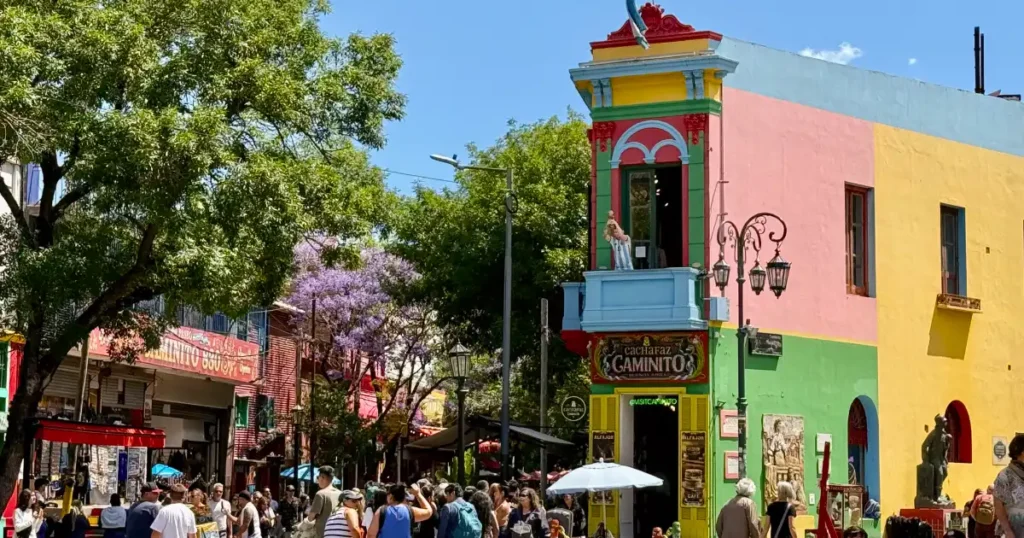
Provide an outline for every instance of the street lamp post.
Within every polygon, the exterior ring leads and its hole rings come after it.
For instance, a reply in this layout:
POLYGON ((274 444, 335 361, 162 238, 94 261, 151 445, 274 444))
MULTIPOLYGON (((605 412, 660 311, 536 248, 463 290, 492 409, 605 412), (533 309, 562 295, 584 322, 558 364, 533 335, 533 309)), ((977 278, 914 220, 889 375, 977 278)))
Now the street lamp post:
POLYGON ((503 479, 507 479, 509 468, 510 388, 511 308, 512 274, 512 222, 516 201, 513 192, 513 168, 486 167, 463 165, 456 158, 433 154, 431 158, 436 161, 451 165, 458 170, 475 170, 506 173, 506 189, 504 201, 505 209, 505 236, 504 283, 502 338, 502 387, 501 420, 501 470, 503 479))
POLYGON ((458 483, 464 487, 465 483, 465 398, 468 391, 465 387, 465 381, 468 376, 469 362, 469 351, 458 342, 449 352, 449 359, 452 376, 458 383, 457 393, 458 405, 458 445, 457 449, 458 483))
POLYGON ((751 216, 739 229, 732 221, 724 221, 719 228, 717 235, 720 248, 719 258, 712 268, 712 273, 716 283, 724 296, 731 268, 725 260, 726 244, 731 242, 737 267, 736 282, 738 286, 737 297, 738 318, 737 345, 738 374, 737 397, 737 417, 739 425, 738 449, 740 478, 746 477, 747 411, 745 367, 746 338, 756 335, 757 330, 744 317, 744 284, 748 275, 752 291, 757 295, 762 291, 767 280, 769 287, 778 299, 787 286, 791 264, 781 257, 780 248, 787 234, 786 222, 773 213, 762 212, 751 216), (758 259, 762 244, 762 238, 765 234, 768 240, 775 243, 775 255, 763 268, 758 259), (755 252, 755 265, 745 274, 745 258, 748 247, 755 252), (781 232, 765 230, 771 220, 781 227, 781 232))

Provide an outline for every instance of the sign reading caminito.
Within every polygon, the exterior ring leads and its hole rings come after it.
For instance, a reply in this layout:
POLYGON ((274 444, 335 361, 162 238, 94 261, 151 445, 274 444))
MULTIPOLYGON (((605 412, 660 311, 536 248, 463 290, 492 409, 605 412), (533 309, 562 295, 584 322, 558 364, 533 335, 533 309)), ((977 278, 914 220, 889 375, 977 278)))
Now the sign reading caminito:
POLYGON ((592 380, 597 383, 616 382, 702 383, 708 381, 707 332, 663 333, 600 336, 592 347, 591 361, 592 380))
POLYGON ((583 399, 577 396, 569 396, 563 400, 561 407, 561 412, 564 418, 569 421, 574 422, 581 420, 585 416, 587 408, 583 399))

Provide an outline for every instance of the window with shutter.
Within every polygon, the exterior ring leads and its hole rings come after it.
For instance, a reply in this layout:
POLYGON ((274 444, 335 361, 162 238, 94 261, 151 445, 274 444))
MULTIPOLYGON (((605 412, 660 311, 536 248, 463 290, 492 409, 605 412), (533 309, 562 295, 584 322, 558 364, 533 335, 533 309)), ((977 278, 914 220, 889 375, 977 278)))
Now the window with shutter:
POLYGON ((235 428, 248 428, 249 422, 249 398, 235 395, 235 428))
POLYGON ((269 431, 275 428, 276 424, 276 420, 274 404, 274 399, 264 395, 257 396, 258 415, 258 426, 260 431, 269 431))
POLYGON ((942 205, 940 212, 940 245, 942 284, 942 293, 953 295, 966 295, 966 281, 964 253, 964 228, 963 209, 951 206, 942 205))

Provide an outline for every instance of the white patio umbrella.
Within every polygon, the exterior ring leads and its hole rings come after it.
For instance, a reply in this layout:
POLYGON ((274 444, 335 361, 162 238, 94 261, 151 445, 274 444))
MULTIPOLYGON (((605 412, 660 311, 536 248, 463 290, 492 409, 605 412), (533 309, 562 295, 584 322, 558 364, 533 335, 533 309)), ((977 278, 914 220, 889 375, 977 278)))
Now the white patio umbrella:
MULTIPOLYGON (((663 480, 652 475, 625 465, 607 462, 602 460, 596 463, 589 464, 571 471, 547 488, 547 494, 554 495, 588 492, 588 493, 617 490, 627 488, 636 488, 657 487, 663 485, 663 480)), ((606 521, 606 504, 602 503, 602 522, 606 521)))

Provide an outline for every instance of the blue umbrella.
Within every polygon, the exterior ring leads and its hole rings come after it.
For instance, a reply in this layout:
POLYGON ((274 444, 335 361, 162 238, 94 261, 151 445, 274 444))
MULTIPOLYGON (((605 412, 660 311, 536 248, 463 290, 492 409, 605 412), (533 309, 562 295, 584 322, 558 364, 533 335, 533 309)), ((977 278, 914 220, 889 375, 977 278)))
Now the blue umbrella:
MULTIPOLYGON (((312 478, 314 481, 318 479, 319 475, 319 468, 308 464, 300 464, 298 468, 299 475, 299 479, 303 481, 310 481, 310 473, 312 470, 312 478)), ((287 478, 293 478, 295 475, 295 467, 285 468, 281 473, 281 476, 287 478)), ((333 482, 335 484, 339 484, 342 482, 336 477, 333 482)))
POLYGON ((158 463, 153 466, 151 470, 151 475, 158 478, 171 478, 178 477, 184 473, 164 464, 158 463))

